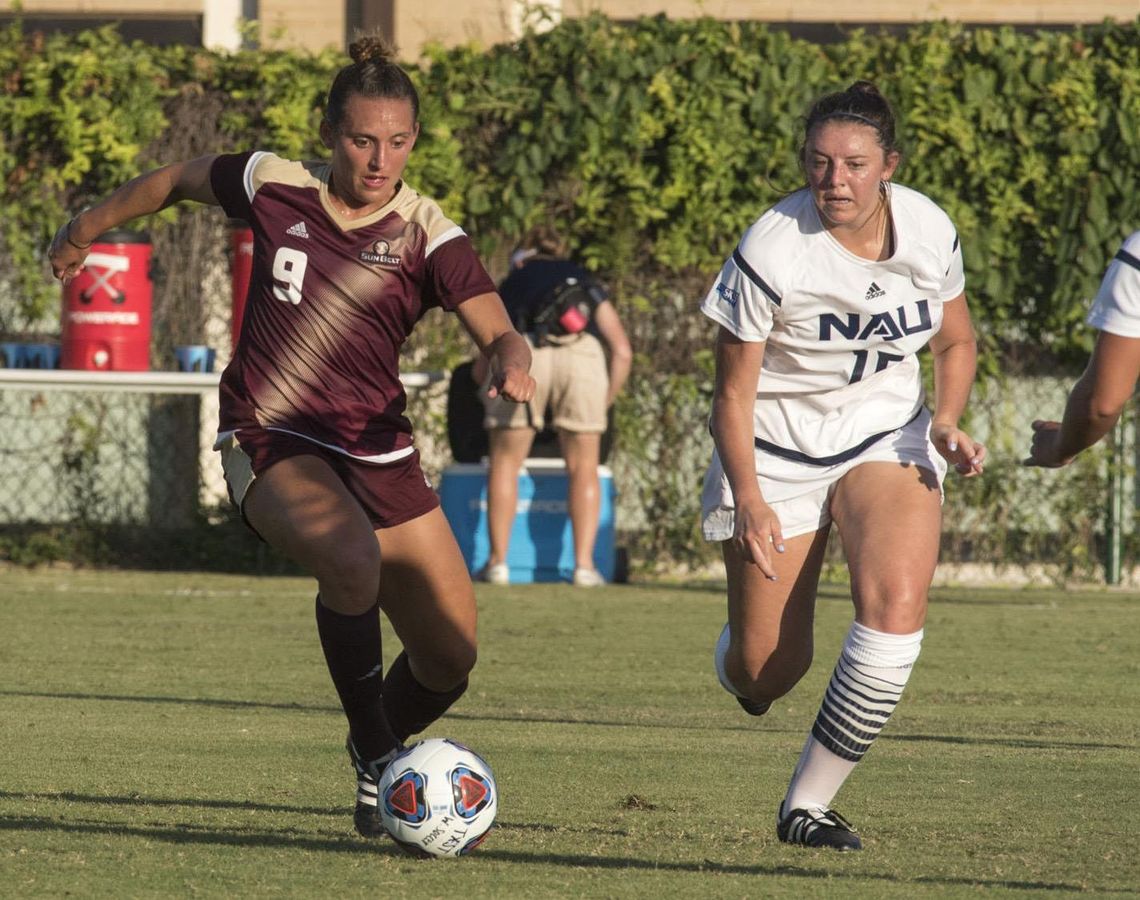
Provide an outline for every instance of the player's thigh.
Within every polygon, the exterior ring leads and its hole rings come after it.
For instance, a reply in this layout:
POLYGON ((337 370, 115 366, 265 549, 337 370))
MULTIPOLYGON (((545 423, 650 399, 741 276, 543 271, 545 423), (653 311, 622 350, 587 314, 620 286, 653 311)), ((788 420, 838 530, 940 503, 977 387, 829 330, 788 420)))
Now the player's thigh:
POLYGON ((250 525, 264 540, 317 577, 321 583, 339 591, 360 596, 362 602, 370 604, 381 561, 374 531, 366 513, 328 463, 317 456, 299 455, 279 460, 258 475, 243 498, 242 511, 250 525))
POLYGON ((730 642, 727 662, 730 676, 737 683, 759 680, 769 682, 775 693, 783 693, 795 683, 810 666, 813 650, 813 629, 815 601, 829 531, 827 527, 786 539, 784 553, 772 553, 776 581, 768 579, 756 565, 746 561, 730 540, 722 543, 728 586, 728 611, 730 642))
POLYGON ((474 664, 476 653, 476 608, 474 591, 467 567, 449 525, 439 507, 395 527, 379 529, 376 533, 383 551, 383 560, 380 578, 380 604, 409 655, 416 673, 429 688, 445 690, 461 680, 474 664))
POLYGON ((597 432, 574 432, 559 430, 558 435, 562 454, 568 470, 573 473, 579 471, 596 473, 600 461, 601 433, 597 432))
POLYGON ((535 431, 528 427, 501 427, 492 429, 488 432, 490 465, 493 467, 499 466, 512 467, 517 470, 528 456, 534 441, 535 431))
POLYGON ((848 564, 857 619, 869 627, 892 633, 911 633, 921 628, 925 618, 928 591, 937 564, 941 526, 941 487, 935 474, 923 466, 875 461, 856 466, 839 480, 831 502, 831 514, 839 529, 848 564))

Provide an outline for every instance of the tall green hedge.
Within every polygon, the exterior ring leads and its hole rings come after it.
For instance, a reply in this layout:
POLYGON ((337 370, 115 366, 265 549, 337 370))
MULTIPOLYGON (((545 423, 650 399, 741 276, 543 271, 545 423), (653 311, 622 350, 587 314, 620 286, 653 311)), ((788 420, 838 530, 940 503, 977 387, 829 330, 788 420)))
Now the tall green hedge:
MULTIPOLYGON (((898 36, 856 31, 843 43, 817 47, 760 24, 645 18, 626 25, 591 16, 506 46, 433 51, 429 63, 412 69, 424 92, 424 134, 408 176, 465 224, 488 253, 537 220, 561 225, 583 258, 638 297, 637 285, 682 275, 711 276, 741 231, 768 204, 801 182, 796 162, 803 111, 814 97, 860 78, 873 78, 896 103, 906 155, 899 179, 930 194, 948 209, 963 235, 972 299, 994 347, 1025 339, 1064 351, 1087 349, 1071 330, 1115 246, 1140 219, 1140 22, 1034 34, 927 23, 898 36)), ((17 21, 0 34, 0 67, 6 83, 0 102, 0 175, 4 180, 1 254, 17 284, 19 308, 37 314, 55 302, 42 265, 41 248, 66 211, 154 163, 172 102, 222 99, 216 150, 262 145, 287 155, 317 154, 316 128, 328 80, 344 59, 334 52, 312 55, 267 51, 223 55, 186 47, 158 48, 122 41, 110 27, 67 37, 25 33, 17 21)))
MULTIPOLYGON (((703 403, 710 375, 709 334, 694 306, 743 229, 777 198, 802 183, 796 160, 805 108, 816 96, 862 78, 874 80, 896 104, 905 158, 897 179, 929 194, 949 211, 962 236, 970 294, 990 373, 1016 355, 1074 363, 1086 354, 1091 336, 1079 326, 1099 278, 1123 236, 1140 226, 1140 21, 1037 34, 932 22, 895 34, 855 31, 844 42, 820 47, 759 24, 649 18, 621 24, 597 16, 565 22, 552 31, 493 48, 434 49, 411 73, 421 87, 423 132, 406 177, 462 222, 490 263, 527 227, 542 220, 561 228, 579 256, 609 279, 639 352, 629 394, 619 409, 619 450, 643 491, 651 553, 683 557, 690 542, 692 508, 693 416, 677 414, 676 403, 703 403), (646 417, 653 417, 655 440, 645 439, 646 417)), ((14 335, 58 308, 58 288, 47 276, 42 249, 69 211, 172 155, 258 146, 292 156, 321 155, 316 130, 326 89, 343 55, 250 51, 231 54, 126 43, 110 28, 64 37, 25 32, 17 22, 0 33, 0 174, 4 184, 0 232, 0 331, 14 335)), ((420 365, 450 366, 469 351, 453 322, 419 332, 408 348, 420 365)), ((200 211, 168 211, 148 225, 157 236, 200 211)), ((194 274, 195 259, 180 257, 178 266, 194 274)))

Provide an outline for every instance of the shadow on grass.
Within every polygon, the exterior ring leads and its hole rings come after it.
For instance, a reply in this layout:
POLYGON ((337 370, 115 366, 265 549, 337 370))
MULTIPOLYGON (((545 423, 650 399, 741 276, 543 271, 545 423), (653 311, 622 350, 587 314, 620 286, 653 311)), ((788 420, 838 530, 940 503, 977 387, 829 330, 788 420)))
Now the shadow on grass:
POLYGON ((1136 744, 1118 744, 1098 742, 1062 742, 1029 738, 990 738, 918 734, 882 734, 880 740, 906 742, 925 742, 974 746, 999 746, 1019 749, 1068 750, 1081 752, 1092 750, 1137 750, 1136 744))
POLYGON ((368 842, 346 833, 344 837, 322 837, 286 829, 274 831, 221 829, 191 824, 180 824, 176 827, 157 826, 149 827, 70 819, 63 821, 46 817, 26 816, 0 816, 0 831, 19 832, 56 832, 64 834, 96 834, 125 837, 138 837, 150 841, 164 841, 175 844, 201 844, 244 847, 293 848, 311 851, 376 854, 403 857, 404 853, 392 844, 384 841, 368 842))
MULTIPOLYGON (((759 725, 749 720, 736 725, 685 724, 664 717, 658 721, 632 721, 625 719, 599 719, 546 716, 448 712, 441 721, 455 720, 459 721, 569 725, 610 728, 634 728, 676 731, 767 733, 773 734, 806 733, 806 729, 797 727, 775 727, 770 721, 759 725)), ((0 696, 21 697, 36 699, 83 700, 204 706, 226 709, 267 709, 341 715, 339 707, 328 705, 235 700, 216 698, 192 698, 137 695, 114 695, 61 692, 0 690, 0 696)), ((1092 750, 1135 750, 1135 744, 1092 742, 1072 742, 1012 737, 999 738, 936 734, 909 734, 883 733, 878 741, 924 742, 971 746, 994 746, 1021 749, 1064 750, 1080 752, 1092 750)))
POLYGON ((53 699, 87 701, 167 704, 192 706, 199 705, 222 709, 266 709, 288 711, 330 713, 341 714, 341 707, 328 704, 306 704, 294 702, 274 702, 217 698, 195 698, 149 695, 124 695, 63 692, 0 690, 0 696, 22 697, 36 699, 53 699))
MULTIPOLYGON (((483 847, 477 856, 513 863, 541 863, 579 869, 647 869, 655 871, 777 876, 808 879, 847 880, 852 882, 871 881, 918 885, 967 886, 978 888, 1001 888, 1023 890, 1079 892, 1095 890, 1105 894, 1131 895, 1131 888, 1098 889, 1079 884, 1059 882, 959 878, 939 876, 918 876, 910 878, 881 873, 862 871, 845 872, 834 867, 809 868, 790 865, 752 865, 724 864, 708 859, 701 862, 676 862, 622 858, 599 858, 594 856, 549 854, 533 855, 520 852, 499 850, 483 847)), ((829 851, 821 851, 829 861, 838 856, 829 851)))
MULTIPOLYGON (((84 794, 73 792, 43 792, 29 791, 20 793, 0 790, 0 799, 25 802, 59 802, 97 806, 121 806, 151 808, 176 808, 236 810, 333 817, 347 820, 347 807, 311 807, 229 800, 212 800, 197 798, 167 798, 138 795, 125 796, 84 794)), ((539 822, 521 823, 497 822, 495 830, 593 834, 614 837, 628 837, 629 833, 626 829, 570 826, 539 822)), ((0 829, 5 828, 6 817, 0 816, 0 829)))
MULTIPOLYGON (((642 870, 699 874, 704 873, 839 881, 844 879, 854 885, 866 881, 906 885, 963 886, 978 888, 1002 888, 1010 890, 1076 892, 1094 891, 1103 895, 1135 896, 1130 888, 1095 888, 1075 883, 936 876, 901 877, 882 873, 838 870, 834 865, 811 868, 792 865, 726 864, 707 859, 699 862, 651 860, 617 856, 608 858, 589 855, 530 853, 483 847, 471 859, 468 865, 478 859, 520 865, 558 866, 581 871, 642 870)), ((402 851, 386 841, 365 842, 355 837, 321 837, 294 831, 224 830, 192 825, 173 827, 145 827, 28 816, 0 816, 0 831, 96 835, 141 838, 148 841, 163 841, 178 845, 194 844, 254 848, 285 848, 319 852, 378 855, 409 859, 402 851)), ((505 829, 526 828, 521 825, 503 825, 505 829)))
POLYGON ((309 807, 261 803, 245 800, 215 800, 195 798, 170 798, 154 797, 137 794, 126 796, 83 794, 69 791, 55 792, 43 792, 29 791, 20 793, 0 790, 0 800, 11 800, 29 802, 49 801, 100 806, 119 806, 152 808, 185 807, 205 809, 238 810, 292 814, 342 817, 346 815, 345 807, 309 807))

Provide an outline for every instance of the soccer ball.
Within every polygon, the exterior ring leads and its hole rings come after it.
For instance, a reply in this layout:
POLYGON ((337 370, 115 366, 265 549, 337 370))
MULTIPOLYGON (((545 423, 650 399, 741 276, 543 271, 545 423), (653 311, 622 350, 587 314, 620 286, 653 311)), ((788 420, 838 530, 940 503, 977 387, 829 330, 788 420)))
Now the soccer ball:
POLYGON ((466 854, 482 842, 493 823, 498 808, 497 790, 492 772, 485 760, 462 744, 446 738, 433 738, 420 741, 407 748, 388 764, 378 785, 381 822, 393 839, 410 854, 425 857, 456 857, 466 854))

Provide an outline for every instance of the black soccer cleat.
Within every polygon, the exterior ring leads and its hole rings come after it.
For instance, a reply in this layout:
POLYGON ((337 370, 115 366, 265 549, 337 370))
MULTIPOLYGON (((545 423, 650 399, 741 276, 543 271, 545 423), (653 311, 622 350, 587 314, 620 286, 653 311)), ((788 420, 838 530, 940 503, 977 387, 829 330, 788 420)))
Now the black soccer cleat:
POLYGON ((346 740, 346 746, 357 780, 357 790, 354 814, 354 828, 362 836, 368 838, 377 838, 385 836, 387 832, 383 825, 379 812, 378 797, 378 784, 387 765, 403 748, 398 747, 379 759, 369 762, 360 758, 349 734, 346 740))
POLYGON ((852 825, 834 810, 810 811, 802 808, 793 810, 778 819, 777 828, 777 836, 781 842, 809 847, 824 847, 842 851, 854 851, 862 849, 862 844, 852 825))
POLYGON ((771 701, 759 701, 735 695, 737 701, 744 711, 750 715, 758 717, 763 715, 771 708, 771 701))

